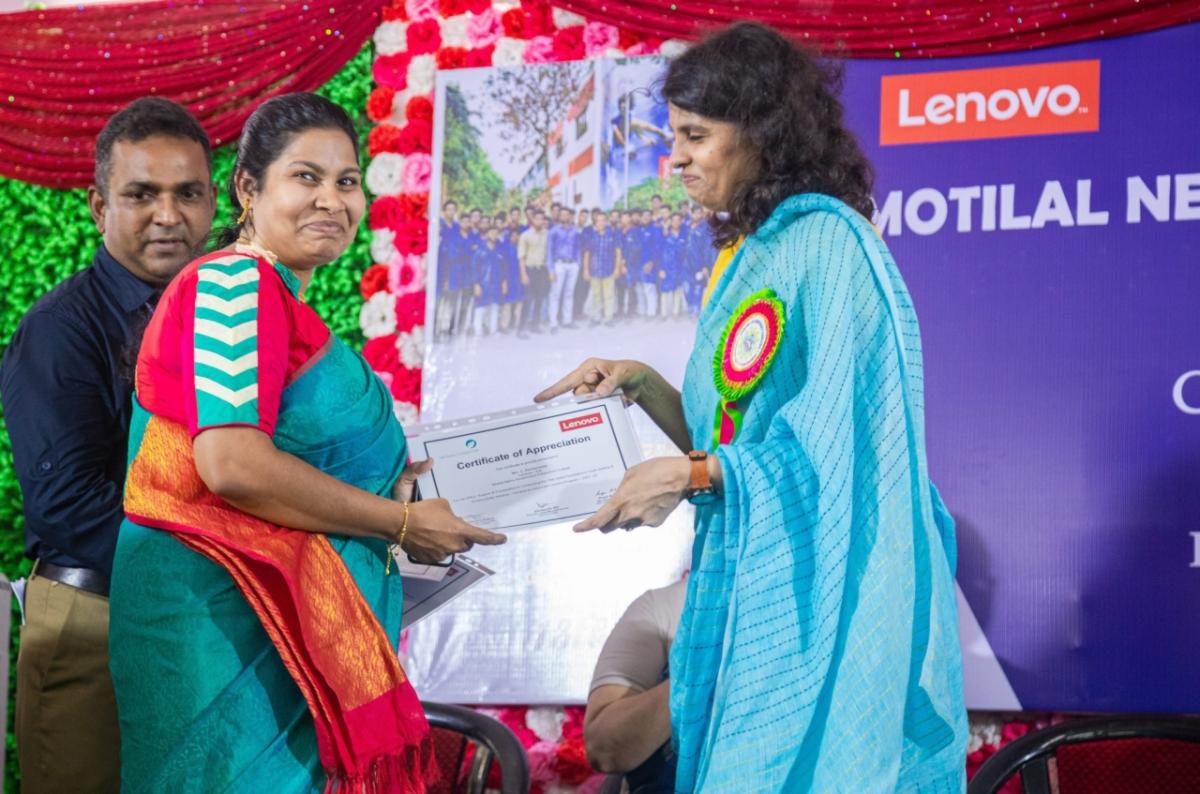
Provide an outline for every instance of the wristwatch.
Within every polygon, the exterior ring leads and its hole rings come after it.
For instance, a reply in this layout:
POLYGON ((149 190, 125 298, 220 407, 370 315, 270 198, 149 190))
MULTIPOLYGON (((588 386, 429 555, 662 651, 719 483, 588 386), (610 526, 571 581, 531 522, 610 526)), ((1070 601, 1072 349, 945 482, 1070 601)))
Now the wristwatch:
POLYGON ((707 464, 708 454, 703 451, 692 451, 688 453, 688 457, 691 462, 691 474, 688 488, 684 491, 684 497, 694 505, 699 506, 709 505, 717 501, 719 497, 709 476, 707 464))

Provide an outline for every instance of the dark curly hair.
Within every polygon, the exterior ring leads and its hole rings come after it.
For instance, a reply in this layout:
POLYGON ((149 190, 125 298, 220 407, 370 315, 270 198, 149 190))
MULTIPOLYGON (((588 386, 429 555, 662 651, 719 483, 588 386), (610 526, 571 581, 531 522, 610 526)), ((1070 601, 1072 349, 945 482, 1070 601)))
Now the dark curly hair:
POLYGON ((783 200, 794 194, 812 192, 836 197, 870 219, 873 212, 872 190, 873 171, 851 132, 844 125, 840 94, 842 73, 839 62, 824 59, 765 25, 742 22, 713 33, 671 62, 661 91, 666 100, 681 109, 720 121, 734 123, 758 157, 759 171, 753 182, 736 186, 727 212, 713 217, 714 244, 719 248, 730 245, 737 237, 753 233, 783 200))

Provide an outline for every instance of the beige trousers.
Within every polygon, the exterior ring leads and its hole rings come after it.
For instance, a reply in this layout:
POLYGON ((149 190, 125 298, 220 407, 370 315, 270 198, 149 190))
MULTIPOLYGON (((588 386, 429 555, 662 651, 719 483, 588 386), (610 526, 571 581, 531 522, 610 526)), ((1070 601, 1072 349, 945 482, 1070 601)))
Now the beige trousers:
POLYGON ((26 623, 20 629, 15 724, 22 794, 106 794, 119 791, 120 745, 115 698, 108 665, 108 599, 33 574, 28 581, 25 604, 26 623))
POLYGON ((611 276, 603 278, 592 278, 591 283, 591 315, 593 320, 598 321, 602 320, 608 321, 613 319, 616 311, 616 299, 615 278, 611 276))

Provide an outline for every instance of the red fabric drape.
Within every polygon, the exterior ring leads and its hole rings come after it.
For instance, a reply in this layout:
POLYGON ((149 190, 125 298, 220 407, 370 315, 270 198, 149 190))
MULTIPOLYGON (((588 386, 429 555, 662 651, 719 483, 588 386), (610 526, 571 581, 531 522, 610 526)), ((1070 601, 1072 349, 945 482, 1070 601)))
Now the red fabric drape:
POLYGON ((692 39, 709 29, 746 19, 764 22, 820 48, 859 58, 925 57, 967 55, 1027 49, 1145 31, 1200 19, 1200 3, 1195 0, 908 0, 658 0, 554 0, 557 6, 647 37, 692 39))
POLYGON ((217 146, 235 139, 245 119, 261 101, 280 93, 313 89, 323 84, 357 52, 378 23, 383 0, 166 0, 136 4, 96 5, 0 15, 0 175, 53 187, 82 187, 92 182, 94 138, 110 115, 137 97, 153 94, 180 101, 194 112, 217 146))
MULTIPOLYGON (((0 175, 54 187, 81 187, 91 182, 94 137, 110 114, 140 95, 155 94, 181 101, 193 110, 217 145, 233 140, 253 107, 273 94, 319 87, 356 53, 379 21, 379 10, 388 0, 157 0, 140 4, 96 5, 0 15, 0 175)), ((820 47, 857 57, 928 57, 1008 51, 1143 31, 1200 19, 1198 0, 897 0, 673 0, 555 0, 555 5, 651 38, 690 38, 738 19, 759 19, 820 47)), ((525 5, 546 5, 546 0, 524 0, 525 5)))

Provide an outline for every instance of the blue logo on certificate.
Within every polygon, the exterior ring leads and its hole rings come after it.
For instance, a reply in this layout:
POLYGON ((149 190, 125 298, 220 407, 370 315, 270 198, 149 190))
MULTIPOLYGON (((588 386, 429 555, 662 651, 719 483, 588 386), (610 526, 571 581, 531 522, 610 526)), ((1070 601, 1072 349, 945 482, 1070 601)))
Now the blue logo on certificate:
POLYGON ((468 438, 465 443, 466 448, 473 449, 477 447, 477 441, 473 438, 468 438))

